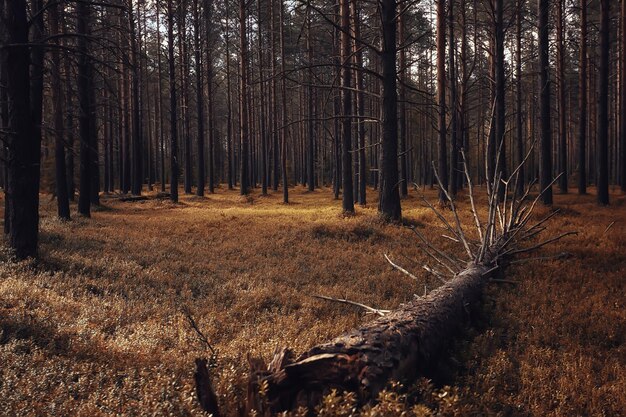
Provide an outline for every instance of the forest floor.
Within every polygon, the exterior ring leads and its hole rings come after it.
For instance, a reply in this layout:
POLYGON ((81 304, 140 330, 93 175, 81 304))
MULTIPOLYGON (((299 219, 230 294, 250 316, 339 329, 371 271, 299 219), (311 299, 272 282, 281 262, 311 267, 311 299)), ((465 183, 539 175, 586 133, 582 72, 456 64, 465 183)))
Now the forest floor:
MULTIPOLYGON (((312 298, 314 294, 348 298, 381 308, 393 308, 439 283, 419 270, 426 261, 410 231, 399 225, 384 225, 377 220, 375 193, 369 190, 370 205, 345 218, 328 188, 309 193, 300 188, 291 190, 289 205, 283 205, 280 192, 263 198, 257 190, 247 199, 223 188, 205 198, 183 196, 177 205, 165 200, 127 202, 105 195, 91 219, 77 218, 64 224, 55 218, 55 201, 42 194, 40 261, 9 262, 7 248, 0 249, 0 415, 98 416, 103 415, 200 415, 193 382, 194 358, 210 355, 189 324, 183 311, 188 310, 217 351, 216 387, 225 415, 237 415, 236 401, 246 394, 247 354, 269 358, 276 347, 287 345, 299 352, 372 319, 358 309, 312 298), (383 258, 385 253, 420 277, 417 283, 394 269, 383 258)), ((626 198, 615 192, 610 207, 597 208, 594 195, 555 195, 555 206, 563 212, 549 223, 551 235, 572 230, 580 232, 542 250, 541 257, 567 253, 562 259, 512 265, 506 275, 518 285, 492 284, 488 289, 482 322, 470 329, 452 351, 453 375, 449 388, 421 382, 426 406, 414 408, 410 415, 433 410, 441 415, 569 416, 626 416, 626 198)), ((453 243, 436 237, 443 233, 439 223, 420 198, 421 190, 403 201, 403 217, 451 251, 453 243)), ((383 416, 399 415, 406 396, 389 396, 383 416)), ((471 222, 464 196, 459 199, 465 220, 471 222)), ((436 201, 435 191, 426 190, 426 198, 436 201)), ((538 207, 538 215, 548 213, 548 208, 538 207)))

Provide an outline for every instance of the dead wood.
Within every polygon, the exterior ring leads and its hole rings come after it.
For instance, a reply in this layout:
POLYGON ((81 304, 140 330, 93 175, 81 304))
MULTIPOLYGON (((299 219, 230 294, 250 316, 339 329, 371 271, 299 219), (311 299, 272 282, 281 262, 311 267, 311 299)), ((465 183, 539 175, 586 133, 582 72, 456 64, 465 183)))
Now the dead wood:
POLYGON ((471 310, 479 304, 483 288, 491 273, 488 267, 480 265, 472 265, 457 275, 455 279, 434 290, 428 296, 417 298, 356 330, 347 333, 329 342, 316 346, 292 361, 284 359, 285 355, 282 350, 277 351, 271 363, 281 362, 281 367, 254 368, 249 382, 248 409, 265 410, 273 413, 286 410, 293 410, 300 406, 312 408, 332 389, 356 393, 359 403, 363 404, 371 400, 392 381, 410 381, 430 367, 449 343, 469 321, 471 310))

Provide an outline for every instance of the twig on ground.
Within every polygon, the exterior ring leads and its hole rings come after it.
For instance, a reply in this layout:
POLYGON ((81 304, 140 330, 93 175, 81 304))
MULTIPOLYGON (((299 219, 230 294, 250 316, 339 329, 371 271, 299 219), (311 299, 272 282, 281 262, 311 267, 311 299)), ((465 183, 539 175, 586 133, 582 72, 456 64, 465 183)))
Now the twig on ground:
POLYGON ((367 305, 346 299, 335 298, 321 295, 312 295, 312 297, 328 301, 355 306, 365 310, 370 313, 376 314, 380 316, 384 316, 386 314, 390 312, 390 310, 379 309, 371 307, 367 305))

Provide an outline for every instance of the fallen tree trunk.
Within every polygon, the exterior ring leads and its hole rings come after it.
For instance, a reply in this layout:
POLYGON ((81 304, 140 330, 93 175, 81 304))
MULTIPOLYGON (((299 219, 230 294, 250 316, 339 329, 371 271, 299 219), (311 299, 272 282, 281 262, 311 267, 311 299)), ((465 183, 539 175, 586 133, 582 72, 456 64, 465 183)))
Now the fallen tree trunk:
MULTIPOLYGON (((471 179, 464 161, 471 212, 473 216, 478 240, 471 240, 465 233, 454 201, 442 185, 435 169, 434 173, 449 204, 453 218, 452 223, 436 208, 424 200, 443 224, 448 234, 442 236, 458 242, 467 254, 467 262, 449 255, 436 247, 416 228, 411 228, 419 240, 418 244, 428 256, 447 272, 440 272, 426 264, 423 268, 446 282, 425 297, 418 297, 390 312, 372 309, 383 316, 359 328, 313 348, 294 359, 289 349, 277 350, 268 366, 260 359, 249 359, 251 371, 246 408, 249 415, 252 410, 264 416, 305 407, 312 411, 331 390, 354 393, 359 406, 371 401, 393 381, 403 382, 410 381, 432 369, 448 344, 458 336, 471 318, 471 313, 480 303, 485 285, 513 257, 539 249, 576 232, 568 232, 528 247, 522 245, 546 230, 545 223, 557 213, 552 213, 530 226, 534 208, 545 189, 531 203, 527 203, 533 183, 528 185, 523 195, 508 196, 508 187, 511 183, 515 191, 520 168, 529 156, 530 151, 524 160, 505 182, 498 172, 488 190, 488 210, 486 219, 481 220, 475 204, 471 179), (501 200, 495 191, 502 182, 506 190, 501 200)), ((202 401, 211 395, 199 386, 210 386, 210 382, 197 381, 198 394, 204 409, 208 411, 211 405, 202 401)), ((394 263, 386 256, 388 262, 404 274, 414 278, 413 274, 394 263)), ((197 374, 208 378, 201 362, 197 362, 197 374)), ((362 306, 361 304, 340 299, 332 300, 362 306)))
POLYGON ((418 298, 358 329, 338 337, 330 342, 316 346, 293 361, 289 350, 278 350, 269 366, 265 367, 260 359, 251 361, 252 372, 248 389, 248 409, 263 410, 271 413, 295 409, 302 405, 313 409, 331 389, 356 393, 360 405, 373 399, 392 381, 411 381, 428 369, 446 346, 468 322, 472 308, 479 304, 484 286, 493 270, 489 266, 471 265, 454 279, 435 290, 425 297, 418 298))

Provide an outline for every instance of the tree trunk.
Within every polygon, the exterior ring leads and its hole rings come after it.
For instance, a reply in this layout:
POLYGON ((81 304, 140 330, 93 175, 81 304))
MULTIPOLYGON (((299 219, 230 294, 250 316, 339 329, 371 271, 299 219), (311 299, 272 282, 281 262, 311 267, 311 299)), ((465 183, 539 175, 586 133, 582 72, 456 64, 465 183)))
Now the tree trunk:
POLYGON ((352 71, 347 64, 349 62, 350 50, 350 0, 340 0, 341 34, 341 61, 344 65, 342 67, 342 88, 343 117, 342 124, 343 128, 342 135, 342 186, 343 190, 342 201, 342 207, 344 212, 349 213, 354 213, 354 205, 352 175, 352 160, 351 151, 352 147, 351 143, 352 135, 352 117, 351 119, 352 107, 351 92, 350 90, 352 82, 351 77, 352 71))
POLYGON ((517 182, 517 189, 513 191, 519 196, 523 195, 525 187, 525 168, 522 162, 524 158, 523 115, 522 92, 522 28, 524 0, 517 0, 516 31, 516 53, 515 68, 516 90, 516 167, 519 167, 517 182))
MULTIPOLYGON (((204 134, 204 103, 203 90, 204 86, 203 82, 202 59, 202 55, 200 37, 200 8, 198 0, 194 0, 194 53, 195 63, 196 85, 197 124, 197 186, 196 195, 201 197, 204 196, 205 182, 205 157, 204 134)), ((207 20, 205 24, 209 25, 211 23, 207 20)))
POLYGON ((309 192, 314 191, 315 187, 315 125, 314 118, 316 117, 314 104, 313 89, 314 76, 312 67, 313 63, 313 52, 311 26, 311 8, 307 7, 305 16, 307 28, 306 44, 308 65, 307 76, 307 111, 308 109, 307 134, 306 163, 307 184, 309 192))
POLYGON ((175 13, 173 5, 173 0, 168 0, 167 5, 168 54, 169 76, 170 104, 170 197, 173 202, 178 202, 178 186, 179 172, 178 151, 177 102, 174 45, 175 40, 174 35, 174 21, 175 13))
POLYGON ((567 131, 566 84, 565 63, 564 30, 565 21, 564 16, 564 0, 558 0, 557 7, 557 23, 556 27, 557 35, 557 47, 558 87, 559 113, 559 150, 558 154, 559 164, 559 190, 564 194, 568 192, 567 152, 567 131))
POLYGON ((451 281, 422 298, 418 298, 403 305, 398 309, 356 330, 347 333, 327 343, 316 346, 293 360, 290 350, 277 351, 269 366, 265 367, 260 359, 251 361, 252 372, 248 390, 248 409, 275 412, 290 410, 303 406, 313 409, 331 389, 356 393, 360 405, 375 399, 390 381, 407 382, 429 370, 445 348, 469 320, 471 311, 480 303, 483 288, 489 274, 487 266, 471 266, 451 281), (261 384, 267 387, 265 398, 261 400, 258 394, 261 384))
POLYGON ((246 121, 248 110, 247 105, 248 99, 247 86, 248 82, 247 75, 247 35, 246 26, 247 22, 246 13, 246 0, 240 0, 239 9, 240 52, 240 93, 239 104, 240 110, 239 114, 240 134, 240 195, 247 195, 249 192, 249 179, 248 166, 249 162, 248 153, 248 127, 246 121))
MULTIPOLYGON (((506 96, 505 91, 505 66, 504 43, 504 20, 503 18, 504 0, 495 0, 495 94, 496 103, 495 108, 495 113, 496 121, 495 125, 496 166, 496 174, 500 175, 502 179, 507 179, 506 148, 506 107, 505 100, 506 96)), ((503 201, 505 189, 502 183, 498 183, 497 188, 499 199, 503 201)))
MULTIPOLYGON (((365 142, 365 124, 364 120, 365 112, 365 86, 363 74, 363 56, 362 49, 355 40, 354 44, 355 84, 357 89, 356 94, 356 107, 358 119, 357 124, 357 132, 358 144, 356 147, 358 151, 355 157, 358 157, 358 193, 357 202, 362 206, 366 206, 366 184, 367 180, 366 165, 365 142)), ((361 38, 361 30, 360 13, 358 9, 356 0, 352 0, 354 33, 355 39, 361 38)))
POLYGON ((133 8, 133 2, 130 0, 127 6, 131 40, 132 78, 132 100, 133 104, 132 125, 132 133, 131 172, 131 191, 132 195, 141 195, 143 178, 142 173, 142 126, 140 102, 140 62, 135 24, 135 14, 133 8))
POLYGON ((403 46, 399 54, 400 83, 399 90, 399 132, 400 136, 399 140, 400 150, 400 189, 401 197, 408 197, 407 159, 406 157, 407 149, 407 143, 408 139, 407 130, 406 88, 407 78, 406 74, 408 70, 406 56, 406 48, 404 45, 406 35, 405 22, 406 18, 402 13, 398 18, 398 34, 400 46, 403 46))
POLYGON ((622 47, 620 69, 621 69, 620 86, 621 109, 619 117, 621 126, 620 131, 620 146, 621 152, 620 163, 621 191, 626 193, 626 0, 622 0, 621 5, 621 43, 622 47))
POLYGON ((31 58, 29 44, 26 0, 3 0, 1 15, 6 44, 12 45, 3 51, 6 85, 6 96, 8 104, 7 125, 9 133, 6 138, 7 162, 7 182, 5 191, 8 229, 8 243, 19 259, 37 255, 38 240, 40 161, 41 134, 36 131, 41 128, 32 121, 31 88, 37 86, 31 86, 30 71, 31 58))
POLYGON ((91 147, 94 141, 96 127, 94 122, 95 114, 95 98, 93 74, 93 63, 89 55, 89 38, 91 34, 90 27, 92 23, 91 12, 91 6, 83 1, 76 4, 77 22, 77 32, 81 35, 78 39, 78 47, 79 53, 77 66, 78 70, 78 78, 77 83, 78 89, 79 111, 80 160, 80 177, 78 211, 83 216, 90 217, 91 196, 93 183, 93 161, 91 153, 91 147))
POLYGON ((549 0, 538 0, 539 54, 539 72, 540 108, 541 136, 541 149, 540 156, 541 160, 540 179, 540 186, 542 191, 545 190, 542 196, 542 202, 546 205, 552 205, 553 201, 552 190, 549 186, 552 181, 552 140, 550 98, 551 83, 549 72, 549 30, 548 26, 549 14, 549 0))
MULTIPOLYGON (((61 75, 61 62, 59 50, 54 47, 51 52, 52 57, 53 79, 51 83, 52 97, 54 112, 55 148, 55 180, 58 217, 65 220, 70 220, 70 211, 67 187, 65 156, 64 123, 64 100, 61 75)), ((60 14, 58 5, 50 8, 49 20, 51 33, 55 35, 60 33, 60 14)), ((69 74, 66 74, 66 82, 69 82, 69 74)))
POLYGON ((597 188, 598 186, 597 200, 600 205, 609 205, 609 181, 608 158, 608 99, 609 77, 609 50, 610 46, 609 42, 610 32, 610 0, 601 0, 600 49, 600 54, 598 92, 597 151, 597 167, 598 171, 597 188))
POLYGON ((288 131, 287 122, 287 111, 286 88, 285 69, 286 71, 285 56, 285 49, 284 4, 284 0, 279 0, 280 10, 280 17, 279 21, 280 29, 280 37, 281 71, 283 75, 281 79, 282 122, 281 137, 281 174, 283 185, 283 201, 286 205, 289 201, 288 195, 287 160, 287 135, 288 131))
POLYGON ((448 188, 447 156, 446 111, 446 95, 445 52, 445 27, 446 23, 445 4, 445 0, 437 0, 437 33, 436 37, 437 57, 437 83, 438 105, 438 128, 439 138, 438 142, 439 148, 439 161, 438 174, 441 180, 442 188, 439 193, 439 200, 440 204, 444 204, 446 200, 444 189, 448 188))
POLYGON ((379 212, 383 218, 396 221, 401 219, 401 210, 398 175, 398 144, 397 83, 396 54, 397 50, 396 39, 396 11, 397 5, 395 0, 382 0, 380 7, 382 26, 383 49, 381 54, 383 95, 382 118, 381 172, 379 190, 379 212))
POLYGON ((455 198, 458 190, 458 173, 459 147, 458 140, 457 93, 457 82, 455 56, 456 52, 456 43, 454 29, 454 24, 456 17, 454 14, 454 1, 450 1, 448 14, 449 30, 449 63, 450 85, 450 116, 451 120, 450 125, 450 134, 451 140, 450 145, 450 151, 449 182, 448 187, 451 198, 455 198))
POLYGON ((580 62, 579 79, 580 90, 579 95, 580 108, 579 113, 578 151, 578 194, 586 194, 587 184, 587 172, 586 163, 587 157, 586 148, 587 144, 588 114, 588 107, 587 103, 588 97, 588 87, 587 82, 588 78, 587 51, 587 0, 580 0, 580 27, 581 31, 579 64, 580 62))

